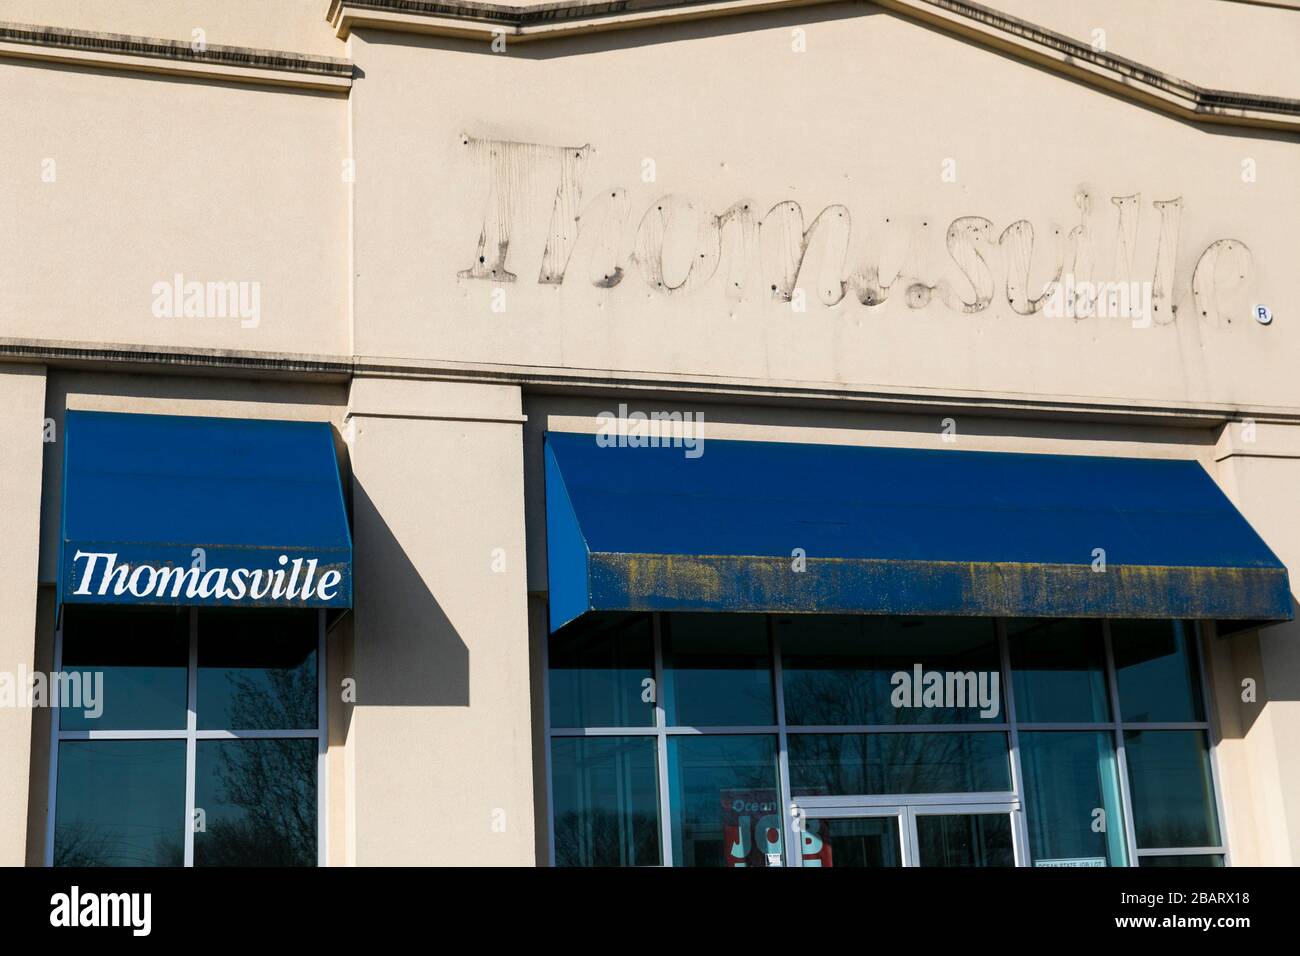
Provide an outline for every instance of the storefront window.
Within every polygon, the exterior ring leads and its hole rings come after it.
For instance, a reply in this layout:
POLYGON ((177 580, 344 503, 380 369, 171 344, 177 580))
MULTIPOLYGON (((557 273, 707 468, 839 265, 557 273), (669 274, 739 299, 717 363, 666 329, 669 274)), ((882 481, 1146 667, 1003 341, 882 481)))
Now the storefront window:
POLYGON ((199 729, 263 730, 270 729, 315 729, 318 719, 315 611, 274 611, 259 613, 204 609, 199 611, 198 634, 212 636, 199 642, 197 682, 197 720, 199 729))
POLYGON ((819 819, 810 820, 801 835, 806 862, 815 860, 815 865, 848 868, 894 868, 903 866, 901 852, 898 819, 891 816, 868 816, 833 820, 819 819))
POLYGON ((1205 732, 1197 730, 1125 730, 1124 738, 1138 849, 1158 849, 1184 847, 1215 847, 1221 843, 1205 732))
POLYGON ((102 674, 102 697, 98 708, 62 707, 59 718, 62 730, 133 730, 154 729, 185 730, 187 717, 187 675, 189 651, 189 612, 185 609, 155 608, 104 608, 91 611, 77 607, 66 607, 63 652, 64 671, 71 680, 80 680, 87 674, 102 674))
POLYGON ((674 736, 668 741, 669 781, 674 859, 686 866, 764 866, 783 859, 783 815, 777 782, 776 737, 764 735, 730 735, 726 736, 674 736))
POLYGON ((323 739, 319 671, 322 611, 292 609, 223 610, 67 607, 59 646, 60 674, 91 682, 102 672, 101 707, 63 706, 59 711, 53 864, 85 866, 148 865, 315 866, 319 855, 318 788, 323 739))
POLYGON ((1101 623, 1097 621, 1067 620, 1012 620, 1007 625, 1018 722, 1027 723, 1077 722, 1082 723, 1106 722, 1111 719, 1105 676, 1105 651, 1101 623))
POLYGON ((1181 855, 1157 856, 1141 856, 1139 865, 1143 867, 1224 867, 1224 859, 1222 855, 1212 854, 1185 854, 1181 855))
POLYGON ((1113 734, 1109 731, 1022 732, 1019 736, 1020 755, 1027 805, 1026 809, 1030 851, 1035 865, 1128 865, 1113 734))
POLYGON ((760 615, 706 614, 672 614, 664 616, 664 701, 668 725, 693 727, 764 726, 775 723, 771 654, 766 619, 760 615))
POLYGON ((973 707, 921 706, 919 700, 907 701, 917 706, 897 706, 895 673, 912 673, 919 663, 924 671, 981 675, 1001 674, 996 632, 991 620, 975 618, 923 618, 799 615, 774 619, 783 654, 783 676, 787 724, 794 726, 926 724, 975 723, 1004 720, 999 678, 996 705, 987 717, 973 707))
POLYGON ((918 815, 916 819, 919 860, 920 865, 939 867, 1010 867, 1015 865, 1010 814, 1000 814, 918 815))
POLYGON ((653 674, 652 619, 650 615, 592 615, 582 616, 551 638, 549 671, 551 722, 554 727, 645 727, 654 724, 653 695, 647 693, 653 674))
POLYGON ((591 613, 567 625, 548 644, 550 764, 553 859, 559 865, 775 866, 1022 865, 1065 867, 1224 864, 1227 854, 1221 840, 1193 625, 1182 623, 817 615, 591 613))
POLYGON ((1115 621, 1111 626, 1122 720, 1126 722, 1192 722, 1204 720, 1201 689, 1190 625, 1180 621, 1115 621))
POLYGON ((53 863, 57 866, 182 866, 184 859, 186 741, 182 740, 61 740, 58 752, 57 816, 53 863))
POLYGON ((195 806, 204 810, 204 826, 194 834, 194 863, 200 866, 314 866, 317 858, 317 825, 316 782, 317 741, 309 738, 284 739, 197 740, 195 806))
POLYGON ((555 739, 551 750, 555 820, 556 863, 560 866, 634 866, 657 865, 661 862, 656 749, 654 737, 576 737, 555 739))
POLYGON ((901 794, 956 793, 1010 791, 1011 785, 1007 736, 1003 733, 985 732, 973 733, 921 732, 868 734, 789 734, 788 743, 792 795, 901 794))

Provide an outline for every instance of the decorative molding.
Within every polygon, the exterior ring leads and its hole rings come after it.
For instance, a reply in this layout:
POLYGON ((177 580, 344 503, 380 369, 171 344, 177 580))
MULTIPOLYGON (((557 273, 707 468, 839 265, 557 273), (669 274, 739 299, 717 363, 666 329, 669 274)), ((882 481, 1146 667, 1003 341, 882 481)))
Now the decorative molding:
MULTIPOLYGON (((1070 37, 967 0, 869 0, 873 4, 935 28, 1190 121, 1292 130, 1300 130, 1300 99, 1205 88, 1124 57, 1097 50, 1070 37)), ((332 0, 328 17, 338 36, 345 39, 353 29, 366 28, 489 40, 502 33, 515 42, 648 26, 669 22, 721 17, 826 3, 834 0, 613 0, 597 3, 550 2, 515 5, 464 0, 332 0)))
POLYGON ((132 371, 150 371, 164 374, 173 369, 189 372, 198 372, 207 369, 226 374, 249 374, 270 373, 284 377, 322 377, 345 382, 353 373, 354 363, 348 359, 335 356, 318 356, 218 350, 169 348, 143 345, 112 345, 28 339, 0 338, 0 368, 8 368, 8 361, 15 360, 57 367, 78 368, 101 366, 128 367, 132 371))
POLYGON ((881 6, 1028 61, 1187 120, 1199 122, 1300 130, 1300 99, 1242 92, 1208 89, 1116 54, 1096 51, 1088 44, 967 0, 871 0, 881 6))
POLYGON ((1229 2, 1275 8, 1286 10, 1300 11, 1300 0, 1221 0, 1221 2, 1229 2))
MULTIPOLYGON (((868 0, 879 7, 1189 121, 1300 131, 1300 99, 1206 88, 1113 53, 1096 51, 1082 42, 968 0, 868 0)), ((485 39, 502 32, 516 42, 824 4, 836 0, 606 0, 602 2, 548 2, 518 5, 464 0, 332 0, 327 17, 339 38, 346 38, 354 28, 366 28, 485 39)), ((209 45, 200 52, 184 41, 0 22, 0 58, 22 58, 144 72, 174 74, 231 82, 346 92, 352 85, 353 65, 346 59, 233 46, 209 45)))
POLYGON ((941 391, 815 382, 766 382, 759 380, 668 373, 660 374, 357 356, 286 354, 131 345, 113 345, 0 338, 0 372, 21 364, 85 370, 110 368, 143 373, 213 375, 225 377, 294 379, 343 382, 360 377, 409 378, 429 381, 505 385, 558 394, 606 393, 614 391, 722 402, 793 405, 831 405, 846 410, 872 410, 903 413, 931 413, 961 410, 992 417, 1027 417, 1180 427, 1207 428, 1249 418, 1260 424, 1300 426, 1300 407, 1253 406, 1218 403, 1201 404, 968 391, 941 391))
POLYGON ((347 91, 352 84, 353 66, 349 60, 287 52, 210 44, 200 51, 183 41, 44 26, 0 22, 0 58, 21 58, 143 72, 177 74, 232 82, 274 85, 316 90, 347 91))

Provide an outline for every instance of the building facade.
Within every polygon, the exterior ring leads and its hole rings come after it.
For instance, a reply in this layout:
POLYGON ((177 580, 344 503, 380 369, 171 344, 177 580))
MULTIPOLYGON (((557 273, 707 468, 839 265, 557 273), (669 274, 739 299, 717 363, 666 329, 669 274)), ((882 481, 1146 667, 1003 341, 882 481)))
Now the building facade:
POLYGON ((1300 3, 1233 0, 1054 0, 536 4, 350 0, 0 0, 0 607, 0 670, 9 676, 0 737, 0 779, 0 863, 19 864, 634 865, 1292 865, 1300 861, 1300 658, 1288 572, 1300 569, 1300 330, 1293 264, 1300 255, 1300 3), (101 696, 52 709, 29 691, 74 672, 101 696))

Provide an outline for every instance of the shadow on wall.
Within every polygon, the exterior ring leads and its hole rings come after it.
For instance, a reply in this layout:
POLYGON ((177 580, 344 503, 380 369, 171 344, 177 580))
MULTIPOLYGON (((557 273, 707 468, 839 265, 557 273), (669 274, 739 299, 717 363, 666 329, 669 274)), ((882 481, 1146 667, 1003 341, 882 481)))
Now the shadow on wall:
MULTIPOLYGON (((1300 605, 1293 593, 1292 602, 1293 620, 1261 628, 1251 642, 1246 655, 1233 654, 1234 663, 1241 662, 1237 668, 1235 693, 1242 694, 1241 682, 1248 677, 1254 678, 1256 685, 1257 703, 1242 702, 1241 707, 1244 729, 1248 730, 1268 702, 1300 702, 1300 605)), ((1293 588, 1300 582, 1292 579, 1293 588)), ((1237 637, 1229 636, 1225 640, 1232 641, 1237 637)))
POLYGON ((1292 612, 1296 619, 1229 634, 1216 634, 1208 648, 1215 690, 1214 699, 1219 737, 1226 740, 1239 740, 1247 737, 1268 704, 1300 701, 1300 604, 1292 594, 1292 612))
POLYGON ((458 632, 424 582, 402 546, 360 483, 354 480, 353 513, 355 618, 354 622, 353 669, 357 684, 357 703, 364 706, 469 706, 469 651, 458 632))
MULTIPOLYGON (((612 30, 550 37, 539 41, 522 41, 507 35, 508 55, 521 59, 546 60, 597 54, 609 51, 667 44, 784 28, 805 27, 811 24, 890 15, 887 11, 854 3, 837 3, 789 10, 770 10, 723 17, 660 23, 652 30, 612 30)), ((367 32, 367 42, 376 45, 403 46, 491 56, 503 55, 488 39, 433 36, 397 32, 382 34, 367 32)))

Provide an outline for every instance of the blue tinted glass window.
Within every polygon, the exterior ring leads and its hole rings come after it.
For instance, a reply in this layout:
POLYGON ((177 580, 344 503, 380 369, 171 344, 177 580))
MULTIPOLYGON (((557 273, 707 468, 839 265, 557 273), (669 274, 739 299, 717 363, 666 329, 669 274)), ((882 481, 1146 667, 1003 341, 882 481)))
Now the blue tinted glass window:
POLYGON ((1144 849, 1219 846, 1220 839, 1208 751, 1204 731, 1180 731, 1127 730, 1124 735, 1126 757, 1137 846, 1144 849))
POLYGON ((183 866, 186 775, 186 745, 184 740, 95 740, 91 741, 63 741, 59 743, 53 863, 57 866, 183 866))
POLYGON ((671 614, 664 617, 663 634, 665 675, 664 702, 668 723, 675 726, 765 726, 775 724, 772 666, 766 618, 762 615, 724 614, 671 614))
POLYGON ((1096 621, 1043 619, 1007 621, 1007 630, 1014 684, 1017 722, 1023 723, 1082 722, 1105 723, 1111 720, 1105 673, 1105 650, 1101 623, 1096 621))
POLYGON ((792 726, 931 724, 1005 722, 1000 662, 994 623, 991 619, 814 615, 789 615, 774 619, 782 653, 786 722, 792 726), (942 694, 925 693, 940 686, 935 683, 935 674, 942 678, 942 694))
POLYGON ((1149 856, 1139 857, 1139 867, 1224 867, 1224 860, 1222 855, 1214 854, 1186 854, 1184 855, 1149 856))
POLYGON ((654 701, 648 682, 653 676, 653 646, 651 615, 593 614, 584 615, 550 637, 548 647, 551 726, 556 728, 650 726, 654 724, 654 701))
POLYGON ((1066 865, 1065 861, 1074 861, 1074 865, 1090 864, 1124 866, 1127 858, 1113 735, 1111 731, 1020 732, 1019 736, 1020 758, 1023 775, 1030 850, 1035 865, 1066 865))
POLYGON ((736 735, 732 736, 673 736, 668 739, 670 800, 674 861, 676 865, 705 867, 781 865, 784 819, 778 790, 776 737, 767 735, 736 735))
POLYGON ((792 793, 797 796, 875 794, 946 793, 1011 790, 1007 735, 999 732, 926 732, 922 733, 824 734, 792 733, 787 736, 788 754, 792 793))
POLYGON ((903 864, 898 816, 865 816, 825 818, 807 817, 797 835, 801 848, 800 865, 806 867, 869 868, 897 868, 903 864))
POLYGON ((75 695, 70 699, 61 694, 60 725, 61 730, 183 730, 187 723, 187 705, 189 645, 189 610, 184 608, 95 608, 74 606, 65 607, 61 686, 75 695))
POLYGON ((315 610, 246 609, 234 610, 200 610, 198 630, 197 719, 199 729, 309 729, 317 727, 319 710, 317 678, 318 614, 315 610))
POLYGON ((986 814, 917 814, 916 819, 917 847, 919 864, 924 867, 1011 867, 1015 865, 1010 815, 1006 813, 986 814))
POLYGON ((1113 621, 1111 631, 1122 717, 1123 721, 1142 722, 1149 721, 1172 722, 1205 720, 1192 625, 1179 621, 1113 621))
POLYGON ((661 864, 656 749, 656 739, 651 736, 552 738, 551 754, 554 819, 555 863, 559 866, 638 866, 661 864))
POLYGON ((314 866, 317 862, 317 821, 316 792, 318 741, 313 738, 283 739, 198 740, 196 754, 195 808, 202 811, 202 828, 194 833, 194 865, 225 866, 314 866))

